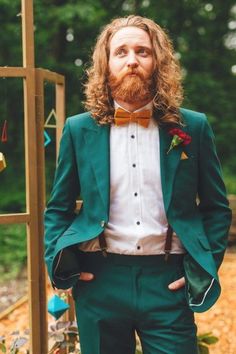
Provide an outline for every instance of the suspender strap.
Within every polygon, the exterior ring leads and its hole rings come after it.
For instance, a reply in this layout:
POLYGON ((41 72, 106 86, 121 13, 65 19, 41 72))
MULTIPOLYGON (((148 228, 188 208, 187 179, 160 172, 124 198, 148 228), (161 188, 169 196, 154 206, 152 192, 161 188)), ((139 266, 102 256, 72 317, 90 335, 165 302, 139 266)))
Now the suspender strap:
POLYGON ((104 256, 106 257, 107 255, 106 251, 107 249, 107 245, 104 233, 103 231, 98 237, 99 245, 103 255, 104 256))
POLYGON ((165 254, 165 259, 167 262, 170 252, 171 252, 172 244, 173 231, 172 227, 168 224, 168 228, 167 230, 165 246, 164 250, 165 254))

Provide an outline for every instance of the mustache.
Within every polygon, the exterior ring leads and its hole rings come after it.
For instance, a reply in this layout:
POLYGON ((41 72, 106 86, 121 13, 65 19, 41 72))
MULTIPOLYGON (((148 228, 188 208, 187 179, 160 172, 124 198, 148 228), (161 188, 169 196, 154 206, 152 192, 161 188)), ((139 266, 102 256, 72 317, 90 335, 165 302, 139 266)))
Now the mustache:
POLYGON ((125 73, 124 74, 123 73, 124 77, 129 75, 133 75, 134 74, 138 76, 142 79, 144 79, 144 77, 143 73, 139 70, 135 68, 130 68, 132 69, 127 69, 125 73))
POLYGON ((118 81, 123 81, 124 78, 130 75, 134 75, 134 74, 138 76, 140 79, 144 80, 144 76, 142 72, 136 68, 126 68, 119 74, 118 78, 117 76, 118 81))

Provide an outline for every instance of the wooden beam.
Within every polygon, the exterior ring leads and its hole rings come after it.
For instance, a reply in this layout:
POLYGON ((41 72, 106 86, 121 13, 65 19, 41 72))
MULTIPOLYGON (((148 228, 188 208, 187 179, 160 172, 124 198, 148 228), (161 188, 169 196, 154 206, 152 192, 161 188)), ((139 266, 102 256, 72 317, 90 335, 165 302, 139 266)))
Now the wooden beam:
MULTIPOLYGON (((36 77, 36 101, 36 118, 37 140, 37 159, 38 167, 37 165, 38 187, 38 212, 39 220, 38 218, 39 241, 38 249, 39 263, 39 282, 41 285, 39 291, 40 291, 41 323, 42 326, 41 333, 47 328, 47 310, 45 305, 47 300, 46 285, 47 282, 45 269, 43 240, 44 236, 43 218, 43 214, 45 207, 45 197, 46 193, 45 178, 45 159, 44 136, 44 122, 45 118, 44 101, 44 83, 48 81, 53 82, 56 86, 56 106, 57 122, 56 131, 57 141, 60 139, 65 119, 65 112, 64 77, 56 73, 41 69, 35 69, 36 77)), ((42 343, 42 348, 41 346, 42 353, 47 352, 46 343, 42 343)), ((47 334, 45 334, 45 338, 47 338, 47 334)))
POLYGON ((63 84, 56 84, 56 109, 57 117, 56 136, 56 157, 58 157, 60 141, 62 134, 63 129, 65 121, 65 85, 63 81, 63 84))
POLYGON ((28 223, 30 220, 30 215, 27 213, 20 213, 16 214, 0 214, 0 224, 13 224, 28 223))
POLYGON ((37 187, 38 183, 37 170, 37 145, 35 107, 35 70, 31 68, 31 74, 24 81, 24 115, 25 137, 25 158, 26 180, 26 201, 27 211, 30 215, 30 221, 27 225, 27 252, 28 256, 27 260, 28 264, 29 303, 30 353, 44 353, 41 348, 43 337, 41 331, 41 314, 39 294, 40 293, 39 289, 41 285, 39 282, 39 257, 38 253, 39 243, 38 220, 38 192, 37 187))
POLYGON ((38 192, 38 233, 39 241, 38 245, 39 269, 39 282, 40 286, 39 291, 39 297, 41 313, 40 326, 41 326, 40 331, 43 336, 41 344, 41 349, 43 354, 48 352, 48 337, 47 330, 48 326, 47 315, 47 309, 46 304, 47 302, 46 273, 44 257, 44 222, 43 218, 45 206, 45 197, 46 193, 45 178, 45 159, 44 136, 44 81, 43 74, 42 70, 37 70, 35 71, 36 75, 36 118, 37 140, 37 166, 38 186, 37 184, 38 192))
MULTIPOLYGON (((36 69, 36 73, 38 78, 38 82, 37 101, 38 101, 37 108, 37 112, 42 110, 42 113, 38 114, 37 121, 40 120, 44 121, 44 108, 42 108, 44 104, 43 99, 44 92, 43 91, 43 82, 48 81, 56 84, 56 113, 57 117, 56 128, 56 157, 58 156, 60 139, 62 134, 63 129, 65 120, 65 80, 64 76, 48 70, 40 69, 36 69), (42 104, 38 103, 42 100, 42 104)), ((39 131, 42 132, 42 125, 39 131)))
POLYGON ((34 41, 33 0, 21 0, 22 16, 22 33, 23 55, 23 66, 27 68, 30 72, 24 80, 24 115, 25 137, 25 157, 26 179, 26 199, 27 211, 31 216, 30 221, 27 227, 28 273, 29 290, 30 346, 30 353, 34 354, 38 353, 47 354, 47 329, 43 322, 44 318, 41 313, 40 287, 45 285, 40 283, 40 270, 39 265, 40 261, 39 250, 40 237, 39 232, 38 187, 37 164, 37 145, 36 122, 35 95, 36 97, 35 76, 34 41))
POLYGON ((0 77, 21 77, 23 78, 27 76, 27 70, 26 68, 18 67, 0 67, 0 77))
POLYGON ((7 308, 7 309, 0 313, 0 321, 4 319, 4 318, 9 316, 9 314, 10 314, 14 311, 19 307, 23 305, 24 303, 28 301, 28 295, 25 295, 22 297, 13 304, 7 308))
POLYGON ((64 76, 55 72, 48 70, 40 68, 36 68, 37 72, 40 72, 40 74, 42 77, 44 81, 48 81, 53 83, 58 84, 64 85, 65 84, 65 80, 64 76))
MULTIPOLYGON (((40 282, 41 286, 40 288, 41 310, 41 324, 45 327, 40 329, 42 334, 47 325, 47 311, 45 304, 47 299, 46 286, 47 280, 45 276, 46 272, 45 270, 44 253, 43 240, 44 236, 43 217, 43 212, 45 208, 45 198, 46 194, 45 177, 45 159, 44 136, 45 111, 44 108, 44 83, 49 81, 56 84, 56 114, 57 118, 56 127, 56 151, 58 151, 59 142, 64 124, 65 118, 65 95, 64 90, 65 81, 63 76, 47 70, 41 69, 36 69, 36 113, 37 135, 37 142, 38 180, 38 200, 39 222, 38 226, 39 232, 39 254, 40 282)), ((46 344, 43 343, 42 351, 46 353, 46 344)))

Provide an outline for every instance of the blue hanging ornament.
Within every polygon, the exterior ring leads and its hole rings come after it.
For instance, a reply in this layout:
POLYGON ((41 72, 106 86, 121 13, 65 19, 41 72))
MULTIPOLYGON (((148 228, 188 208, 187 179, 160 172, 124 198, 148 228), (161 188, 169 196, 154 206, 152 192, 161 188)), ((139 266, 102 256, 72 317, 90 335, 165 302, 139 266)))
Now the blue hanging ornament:
POLYGON ((48 311, 56 320, 60 318, 64 313, 64 312, 70 308, 70 306, 63 300, 57 295, 54 295, 48 302, 48 311))
POLYGON ((44 131, 44 144, 45 148, 51 141, 51 138, 50 137, 46 131, 44 131))

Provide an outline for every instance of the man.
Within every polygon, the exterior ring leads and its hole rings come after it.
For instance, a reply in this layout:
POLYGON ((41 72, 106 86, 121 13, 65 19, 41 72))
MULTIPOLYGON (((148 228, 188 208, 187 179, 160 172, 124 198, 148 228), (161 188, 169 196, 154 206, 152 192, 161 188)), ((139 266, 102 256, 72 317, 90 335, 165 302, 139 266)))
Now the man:
POLYGON ((161 28, 151 20, 137 16, 113 20, 102 32, 96 44, 86 86, 86 108, 90 111, 67 119, 62 138, 57 170, 52 195, 45 214, 45 256, 51 281, 55 287, 64 289, 72 287, 79 330, 82 354, 135 354, 135 331, 139 336, 144 354, 184 354, 197 353, 196 334, 193 312, 203 312, 210 308, 219 297, 220 287, 217 271, 223 259, 231 217, 214 143, 213 134, 204 114, 180 108, 182 97, 180 69, 174 56, 171 42, 161 28), (79 213, 75 214, 75 203, 79 195, 84 202, 79 213))

